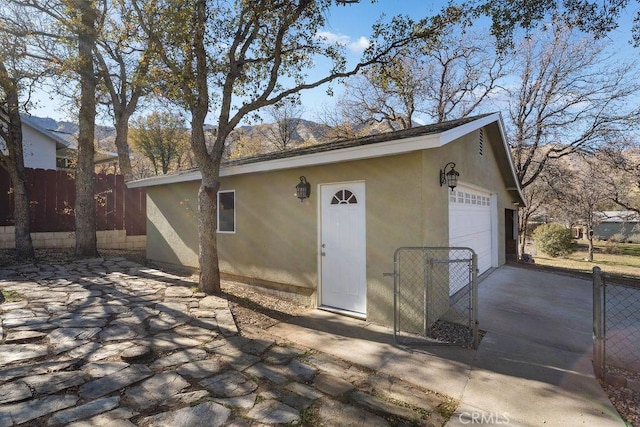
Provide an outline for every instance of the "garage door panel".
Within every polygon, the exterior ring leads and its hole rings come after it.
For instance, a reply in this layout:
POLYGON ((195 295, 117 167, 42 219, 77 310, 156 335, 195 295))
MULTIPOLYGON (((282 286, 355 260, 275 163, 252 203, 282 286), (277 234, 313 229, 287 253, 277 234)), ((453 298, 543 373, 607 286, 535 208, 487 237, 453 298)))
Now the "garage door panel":
POLYGON ((491 268, 492 249, 491 194, 460 186, 449 197, 449 246, 471 247, 478 256, 478 268, 481 273, 491 268))

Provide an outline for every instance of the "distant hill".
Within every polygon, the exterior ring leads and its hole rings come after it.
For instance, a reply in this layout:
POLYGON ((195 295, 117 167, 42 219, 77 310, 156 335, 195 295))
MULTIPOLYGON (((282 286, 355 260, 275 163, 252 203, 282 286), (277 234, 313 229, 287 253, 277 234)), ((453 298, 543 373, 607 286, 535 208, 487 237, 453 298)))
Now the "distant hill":
MULTIPOLYGON (((78 124, 66 121, 57 121, 51 118, 45 118, 34 116, 28 116, 32 121, 39 126, 47 130, 58 133, 64 138, 70 140, 75 140, 75 136, 78 132, 78 124)), ((108 144, 103 144, 115 138, 115 127, 96 125, 96 138, 102 148, 109 149, 108 144)))
MULTIPOLYGON (((302 119, 293 119, 293 130, 291 134, 291 141, 288 148, 293 148, 327 142, 332 140, 383 133, 390 130, 387 124, 381 123, 375 123, 367 125, 346 125, 334 128, 324 124, 302 119)), ((236 158, 270 152, 278 150, 277 142, 272 141, 278 133, 277 123, 264 123, 251 126, 242 126, 233 131, 227 144, 227 156, 236 158)), ((79 132, 77 123, 66 121, 59 121, 49 118, 30 116, 31 120, 41 127, 59 134, 66 139, 75 142, 75 136, 79 132)), ((117 150, 114 143, 116 132, 114 127, 96 125, 96 139, 103 150, 114 152, 117 150)), ((205 125, 208 132, 215 131, 215 126, 205 125)))

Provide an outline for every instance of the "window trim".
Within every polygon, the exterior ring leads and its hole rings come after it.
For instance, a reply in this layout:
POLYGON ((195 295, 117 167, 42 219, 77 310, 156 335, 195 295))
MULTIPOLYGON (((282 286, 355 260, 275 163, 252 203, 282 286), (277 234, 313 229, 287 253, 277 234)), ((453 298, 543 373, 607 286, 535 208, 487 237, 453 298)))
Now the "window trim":
POLYGON ((217 207, 216 211, 217 215, 216 233, 223 234, 235 234, 237 231, 236 205, 236 190, 220 190, 217 194, 217 207), (221 230, 220 227, 221 222, 220 221, 220 214, 221 210, 219 209, 220 205, 220 195, 223 193, 233 193, 233 231, 225 230, 221 230))

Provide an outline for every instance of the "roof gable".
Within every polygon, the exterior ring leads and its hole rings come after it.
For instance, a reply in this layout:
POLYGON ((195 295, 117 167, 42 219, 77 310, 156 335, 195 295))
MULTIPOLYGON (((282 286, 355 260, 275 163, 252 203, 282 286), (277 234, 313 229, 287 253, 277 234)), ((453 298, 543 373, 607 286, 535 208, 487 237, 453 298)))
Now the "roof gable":
POLYGON ((55 142, 57 150, 69 148, 74 148, 70 142, 55 132, 50 130, 45 129, 39 125, 34 122, 29 116, 25 115, 21 115, 22 124, 27 126, 39 133, 45 137, 55 142))

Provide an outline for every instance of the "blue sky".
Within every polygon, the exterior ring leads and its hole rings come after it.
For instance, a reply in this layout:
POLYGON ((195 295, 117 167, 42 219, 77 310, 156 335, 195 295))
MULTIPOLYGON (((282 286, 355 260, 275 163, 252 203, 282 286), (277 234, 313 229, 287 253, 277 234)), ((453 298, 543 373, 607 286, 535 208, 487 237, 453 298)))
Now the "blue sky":
MULTIPOLYGON (((390 17, 400 14, 405 14, 415 18, 427 15, 431 15, 441 7, 447 1, 435 0, 430 1, 416 0, 379 0, 373 3, 369 0, 361 0, 360 4, 334 6, 330 11, 328 17, 328 24, 323 35, 331 40, 339 40, 346 46, 350 61, 357 61, 367 45, 367 41, 370 34, 372 25, 383 15, 390 17)), ((41 91, 35 95, 36 107, 29 112, 37 116, 53 118, 57 120, 70 120, 67 111, 59 106, 55 100, 51 100, 48 94, 41 91)), ((323 87, 302 94, 305 105, 305 117, 312 120, 317 118, 316 110, 323 104, 336 101, 326 95, 327 88, 323 87)), ((211 113, 206 121, 212 124, 215 119, 215 113, 211 113)), ((337 96, 341 91, 341 85, 333 85, 337 96)), ((103 124, 109 125, 108 119, 98 117, 98 122, 105 121, 103 124)))
MULTIPOLYGON (((371 26, 384 14, 387 18, 400 14, 406 14, 415 19, 425 16, 431 16, 448 2, 440 0, 379 0, 373 3, 368 0, 362 0, 359 4, 339 6, 334 6, 329 12, 327 17, 328 24, 321 36, 331 40, 339 40, 346 46, 350 61, 357 61, 367 45, 367 41, 371 31, 371 26)), ((640 59, 640 50, 630 46, 631 35, 630 30, 632 23, 635 9, 629 9, 620 21, 620 29, 611 33, 609 37, 615 45, 617 57, 627 59, 640 59)), ((302 98, 306 118, 312 120, 318 120, 318 111, 327 106, 334 105, 336 98, 341 94, 342 85, 338 83, 333 85, 334 98, 326 96, 327 87, 323 87, 304 92, 302 98)), ((62 109, 44 93, 38 93, 36 97, 37 107, 29 111, 35 115, 53 118, 57 120, 69 120, 67 113, 62 109)), ((215 112, 209 115, 207 122, 211 123, 215 122, 215 112)), ((487 20, 476 24, 476 27, 483 27, 489 24, 487 20)), ((99 119, 102 124, 110 124, 108 118, 99 119)))

